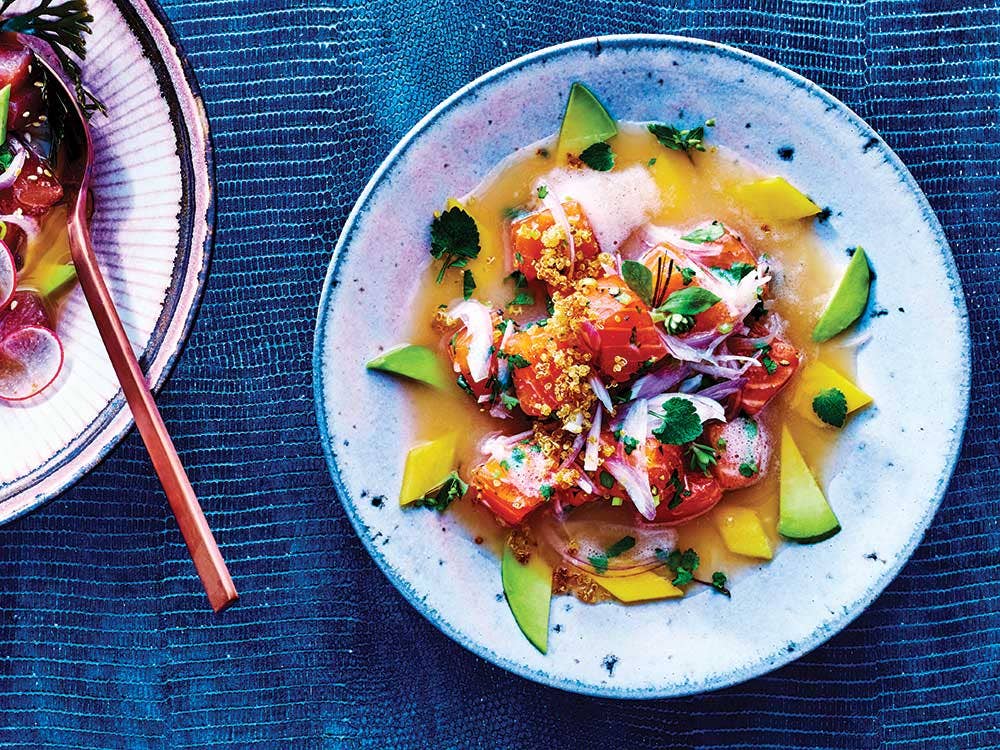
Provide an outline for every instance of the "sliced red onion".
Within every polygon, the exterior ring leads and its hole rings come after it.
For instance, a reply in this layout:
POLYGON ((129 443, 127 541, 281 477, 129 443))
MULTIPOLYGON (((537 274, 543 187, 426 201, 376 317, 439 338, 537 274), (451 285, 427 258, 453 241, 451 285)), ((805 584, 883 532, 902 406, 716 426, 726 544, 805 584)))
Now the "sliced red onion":
POLYGON ((0 309, 5 308, 12 298, 17 287, 17 281, 18 277, 15 260, 7 245, 0 241, 0 309))
POLYGON ((689 394, 695 392, 699 389, 704 376, 699 373, 683 381, 678 385, 676 391, 689 394))
POLYGON ((596 396, 600 402, 609 413, 614 414, 615 409, 609 393, 599 375, 595 374, 589 378, 590 384, 596 396))
POLYGON ((578 477, 577 482, 578 487, 588 494, 596 494, 596 487, 586 476, 581 473, 578 477))
POLYGON ((713 361, 711 353, 706 349, 694 347, 679 337, 666 334, 661 334, 661 338, 671 356, 678 360, 685 362, 694 363, 705 361, 713 361))
POLYGON ((565 234, 567 243, 570 264, 569 271, 572 271, 575 264, 575 243, 572 232, 572 228, 562 205, 561 201, 552 188, 549 188, 542 200, 543 205, 550 211, 556 224, 562 229, 565 234))
POLYGON ((489 414, 493 417, 499 419, 506 419, 511 417, 511 412, 500 402, 496 402, 490 407, 489 414))
POLYGON ((581 432, 576 438, 569 451, 560 466, 560 470, 568 468, 569 466, 573 464, 583 448, 585 440, 585 436, 581 432))
POLYGON ((9 214, 0 214, 0 222, 7 224, 13 224, 21 228, 29 241, 33 239, 38 235, 40 228, 38 221, 35 218, 27 216, 22 213, 13 213, 9 214))
POLYGON ((485 382, 489 376, 491 367, 493 340, 493 324, 490 310, 480 302, 473 300, 465 300, 449 311, 448 316, 462 320, 470 337, 468 360, 470 376, 475 383, 485 382))
POLYGON ((479 451, 484 455, 496 458, 502 458, 506 456, 515 445, 528 438, 533 437, 533 430, 527 430, 514 435, 506 435, 502 433, 491 433, 485 436, 481 441, 479 445, 479 451))
POLYGON ((27 152, 23 145, 15 138, 10 139, 11 148, 16 153, 9 166, 0 175, 0 190, 6 189, 12 186, 23 169, 27 156, 27 152))
POLYGON ((57 335, 49 329, 30 325, 10 333, 0 344, 0 399, 11 401, 25 400, 42 392, 56 379, 63 365, 64 354, 62 345, 57 335))
MULTIPOLYGON (((647 520, 652 521, 656 514, 656 503, 650 488, 648 471, 644 465, 641 470, 638 466, 630 465, 615 456, 606 460, 603 466, 623 487, 639 513, 647 520)), ((643 453, 643 465, 644 463, 644 451, 638 449, 632 454, 643 453)))
POLYGON ((647 398, 664 392, 673 388, 691 373, 690 366, 681 362, 677 362, 670 365, 662 367, 636 380, 631 389, 630 399, 647 398))
POLYGON ((725 422, 725 410, 722 404, 715 400, 698 394, 667 393, 649 400, 649 410, 656 412, 661 410, 666 402, 673 399, 680 399, 690 402, 693 406, 703 424, 709 421, 716 420, 725 422))
POLYGON ((747 382, 747 378, 743 377, 739 377, 732 380, 724 381, 708 387, 700 391, 695 395, 720 401, 730 395, 739 391, 747 382))
POLYGON ((595 409, 595 413, 592 423, 591 428, 586 438, 586 446, 584 454, 584 469, 591 472, 596 471, 599 465, 599 454, 600 440, 603 417, 603 408, 599 403, 595 409))

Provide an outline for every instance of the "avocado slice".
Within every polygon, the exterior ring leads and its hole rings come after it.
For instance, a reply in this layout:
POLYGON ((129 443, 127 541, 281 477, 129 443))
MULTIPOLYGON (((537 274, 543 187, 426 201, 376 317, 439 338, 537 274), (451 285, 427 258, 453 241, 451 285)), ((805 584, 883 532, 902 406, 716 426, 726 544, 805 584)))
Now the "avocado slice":
POLYGON ((835 535, 841 528, 838 520, 802 456, 788 429, 786 425, 782 428, 781 447, 779 533, 785 538, 802 543, 813 543, 822 541, 835 535))
POLYGON ((563 117, 559 134, 558 149, 561 154, 573 153, 578 154, 588 147, 596 143, 606 141, 618 134, 618 129, 615 121, 590 89, 578 82, 572 85, 563 117))
POLYGON ((812 332, 812 339, 817 342, 824 342, 846 329, 860 317, 867 305, 870 287, 870 269, 867 255, 861 247, 857 247, 837 288, 812 332))
POLYGON ((526 564, 520 564, 508 544, 504 546, 501 568, 503 589, 514 618, 525 637, 543 654, 547 653, 547 641, 552 579, 552 570, 539 554, 533 553, 526 564))
POLYGON ((437 355, 427 347, 415 345, 404 345, 386 352, 370 361, 366 364, 367 369, 387 372, 409 378, 442 389, 447 387, 449 380, 445 374, 437 355))

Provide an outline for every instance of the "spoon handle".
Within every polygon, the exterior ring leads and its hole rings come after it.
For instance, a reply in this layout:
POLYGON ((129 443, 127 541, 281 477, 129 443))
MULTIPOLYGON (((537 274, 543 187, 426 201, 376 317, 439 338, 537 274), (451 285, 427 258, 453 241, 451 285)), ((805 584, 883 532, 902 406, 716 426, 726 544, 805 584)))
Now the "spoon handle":
POLYGON ((78 212, 71 212, 68 234, 74 263, 79 281, 141 436, 144 442, 213 609, 218 613, 237 600, 238 595, 226 565, 141 370, 96 260, 85 221, 78 212))

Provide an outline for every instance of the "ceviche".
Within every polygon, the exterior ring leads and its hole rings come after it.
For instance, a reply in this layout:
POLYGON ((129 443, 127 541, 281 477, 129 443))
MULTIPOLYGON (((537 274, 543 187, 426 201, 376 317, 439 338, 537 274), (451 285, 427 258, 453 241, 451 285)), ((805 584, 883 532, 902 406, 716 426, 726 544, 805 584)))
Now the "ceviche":
MULTIPOLYGON (((82 106, 88 111, 101 106, 79 83, 80 69, 67 52, 83 57, 90 18, 83 0, 59 3, 43 3, 35 10, 0 19, 0 244, 0 406, 37 396, 55 381, 63 365, 63 348, 56 331, 61 305, 77 279, 68 247, 64 193, 61 172, 63 105, 48 96, 48 75, 35 54, 45 55, 75 81, 82 106)), ((7 0, 0 4, 0 14, 12 4, 7 0)))
POLYGON ((730 579, 737 569, 771 559, 782 539, 803 543, 821 542, 841 529, 823 489, 826 454, 850 415, 872 401, 851 379, 858 337, 839 336, 862 316, 869 300, 870 264, 862 248, 852 248, 840 269, 820 252, 814 226, 830 213, 780 176, 765 174, 712 140, 714 120, 694 125, 616 122, 586 86, 573 85, 557 137, 525 147, 499 165, 481 184, 429 219, 430 270, 415 299, 410 343, 378 355, 367 367, 420 381, 411 394, 419 434, 405 461, 401 505, 464 515, 477 542, 496 546, 508 605, 523 632, 540 651, 546 651, 551 595, 569 593, 588 603, 610 600, 628 604, 678 597, 697 587, 731 597, 730 579))

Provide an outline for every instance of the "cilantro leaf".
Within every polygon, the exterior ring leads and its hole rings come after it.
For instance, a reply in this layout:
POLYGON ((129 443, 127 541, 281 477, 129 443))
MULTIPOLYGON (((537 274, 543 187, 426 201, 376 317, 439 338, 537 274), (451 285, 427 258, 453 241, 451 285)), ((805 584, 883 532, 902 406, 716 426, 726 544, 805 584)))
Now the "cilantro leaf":
POLYGON ((728 579, 725 573, 721 571, 715 571, 712 575, 712 579, 711 584, 712 588, 728 597, 731 597, 731 592, 727 586, 728 579))
POLYGON ((545 199, 548 194, 548 189, 546 185, 541 185, 537 190, 537 194, 539 199, 545 199))
POLYGON ((437 284, 442 281, 446 270, 451 267, 464 268, 470 260, 475 259, 480 251, 480 236, 475 220, 459 206, 454 206, 434 218, 431 225, 431 255, 436 259, 442 261, 442 267, 436 279, 437 284))
POLYGON ((667 505, 668 509, 672 510, 680 505, 685 497, 689 497, 692 494, 690 490, 686 489, 684 484, 680 477, 677 469, 673 469, 668 483, 673 490, 673 494, 667 505))
POLYGON ((611 474, 606 471, 602 470, 599 477, 600 484, 606 489, 610 489, 614 486, 615 482, 614 478, 611 474))
POLYGON ((510 395, 505 393, 500 393, 500 399, 504 407, 511 411, 515 408, 519 406, 519 399, 510 395))
POLYGON ((473 274, 471 270, 465 268, 463 275, 463 296, 465 300, 471 299, 470 298, 477 287, 473 274))
POLYGON ((651 432, 663 443, 668 444, 679 445, 693 441, 701 435, 702 429, 702 423, 693 404, 688 400, 674 397, 664 402, 661 413, 650 412, 650 415, 661 420, 661 424, 651 432))
POLYGON ((645 264, 632 260, 626 260, 622 262, 622 275, 625 281, 628 285, 640 298, 647 305, 651 305, 651 301, 653 293, 653 276, 651 271, 645 264))
POLYGON ((661 145, 671 150, 689 152, 693 150, 700 151, 705 151, 704 140, 704 126, 700 126, 690 129, 679 129, 672 125, 659 123, 651 123, 646 128, 654 135, 661 145))
POLYGON ((657 310, 662 313, 676 313, 691 316, 704 312, 722 299, 712 292, 701 287, 686 287, 672 293, 667 299, 657 310))
POLYGON ((547 501, 551 499, 554 493, 553 487, 548 484, 544 484, 540 486, 540 493, 543 498, 547 501))
POLYGON ((812 405, 813 411, 823 422, 839 428, 844 426, 847 414, 847 404, 845 394, 838 388, 830 388, 822 391, 813 398, 812 405))
POLYGON ((756 462, 742 462, 738 468, 740 474, 745 477, 750 478, 757 474, 759 472, 759 468, 756 462))
POLYGON ((688 267, 681 267, 679 270, 682 276, 683 285, 688 286, 693 280, 696 274, 695 269, 688 267))
POLYGON ((452 471, 443 483, 432 489, 416 502, 418 507, 428 508, 443 512, 455 500, 464 496, 468 490, 468 484, 461 479, 457 473, 452 471))
POLYGON ((742 261, 733 263, 729 268, 716 267, 712 267, 712 270, 716 276, 724 279, 734 285, 738 284, 740 281, 755 269, 754 265, 742 261))
POLYGON ((610 171, 614 165, 615 156, 609 144, 605 142, 598 142, 593 144, 580 153, 579 157, 582 162, 592 169, 599 171, 610 171))
POLYGON ((681 237, 681 240, 690 242, 696 244, 703 244, 709 242, 714 242, 718 240, 725 234, 726 230, 723 224, 718 221, 713 221, 710 225, 696 229, 686 235, 681 237))
POLYGON ((522 306, 533 305, 535 301, 534 295, 528 292, 519 292, 511 301, 507 306, 522 306))
POLYGON ((661 549, 655 551, 656 557, 673 571, 676 576, 672 582, 676 586, 688 584, 693 580, 693 575, 700 563, 699 557, 695 551, 690 548, 682 553, 678 549, 668 553, 661 549))

